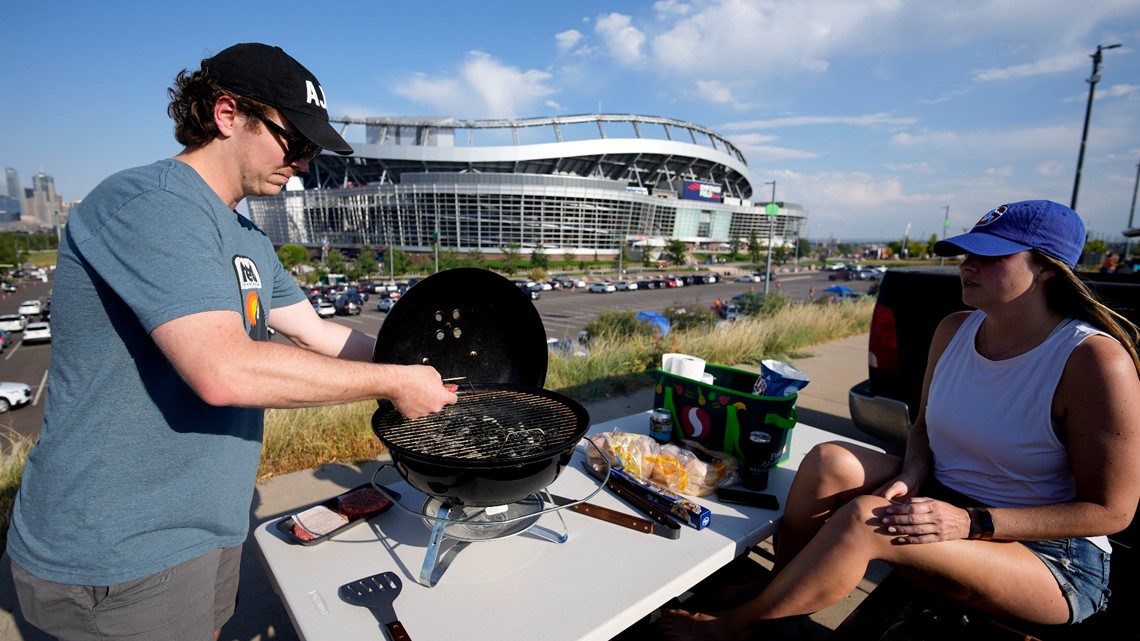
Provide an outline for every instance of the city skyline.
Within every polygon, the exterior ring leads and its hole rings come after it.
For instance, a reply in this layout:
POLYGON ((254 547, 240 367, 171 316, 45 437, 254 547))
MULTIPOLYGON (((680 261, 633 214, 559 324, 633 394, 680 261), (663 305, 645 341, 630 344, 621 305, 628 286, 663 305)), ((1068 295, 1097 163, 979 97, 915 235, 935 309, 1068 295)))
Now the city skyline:
MULTIPOLYGON (((17 168, 24 177, 45 170, 66 200, 79 200, 109 173, 178 153, 165 112, 166 90, 176 72, 237 41, 261 41, 280 45, 321 78, 332 116, 449 116, 468 119, 607 113, 654 115, 694 122, 724 135, 744 152, 755 185, 776 181, 776 199, 799 203, 810 213, 805 235, 816 239, 901 238, 909 226, 912 240, 941 234, 947 206, 952 235, 968 227, 990 208, 1012 200, 1040 197, 1070 203, 1089 89, 1091 55, 1099 45, 1123 45, 1104 52, 1082 171, 1078 210, 1092 232, 1116 235, 1127 226, 1140 157, 1140 5, 1116 0, 1079 3, 1044 0, 1029 10, 987 0, 949 7, 909 1, 870 3, 723 0, 698 4, 665 0, 620 3, 590 0, 567 7, 503 1, 488 7, 444 2, 426 14, 421 6, 345 3, 316 14, 307 3, 281 2, 272 13, 226 3, 227 22, 198 29, 179 28, 186 15, 172 8, 128 1, 113 16, 96 6, 79 5, 52 17, 50 39, 33 29, 13 29, 10 61, 0 73, 6 87, 19 89, 19 99, 0 104, 0 166, 17 168)), ((40 9, 24 4, 13 7, 14 24, 35 23, 40 9)), ((222 5, 206 1, 198 15, 207 16, 222 5)), ((345 134, 350 143, 363 137, 351 127, 345 134)))

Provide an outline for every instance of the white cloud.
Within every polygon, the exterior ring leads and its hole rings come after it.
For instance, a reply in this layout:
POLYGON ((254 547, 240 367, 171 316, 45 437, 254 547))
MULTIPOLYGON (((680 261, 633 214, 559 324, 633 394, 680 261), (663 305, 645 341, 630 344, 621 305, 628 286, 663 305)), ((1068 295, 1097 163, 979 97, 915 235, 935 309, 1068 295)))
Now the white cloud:
POLYGON ((1035 61, 1001 68, 993 68, 973 71, 972 76, 974 80, 980 82, 1001 81, 1047 74, 1052 74, 1073 71, 1085 67, 1088 63, 1086 54, 1079 52, 1072 52, 1035 61))
POLYGON ((1004 166, 1000 167, 989 167, 985 169, 985 174, 989 176, 1001 178, 1008 178, 1014 176, 1014 169, 1010 166, 1004 166))
POLYGON ((552 78, 550 73, 534 69, 524 70, 501 63, 485 53, 476 51, 470 54, 455 76, 432 78, 419 73, 410 80, 393 88, 393 93, 433 108, 441 115, 451 115, 464 118, 507 118, 530 114, 536 105, 542 103, 542 99, 555 92, 546 82, 552 78))
POLYGON ((768 119, 735 122, 722 125, 720 129, 727 131, 734 130, 759 129, 765 129, 815 125, 841 124, 862 127, 871 127, 889 125, 903 125, 916 123, 918 118, 895 116, 885 112, 852 116, 792 116, 768 119))
POLYGON ((631 17, 617 13, 611 13, 599 17, 595 24, 595 30, 602 39, 609 54, 619 65, 627 67, 640 66, 644 59, 644 55, 642 49, 646 40, 645 34, 639 29, 633 26, 631 17))
POLYGON ((1034 170, 1037 175, 1048 177, 1061 175, 1063 171, 1068 171, 1068 167, 1057 161, 1046 161, 1038 163, 1035 167, 1034 170))
POLYGON ((558 50, 565 52, 571 50, 582 40, 583 34, 575 29, 571 29, 559 33, 555 35, 558 50))

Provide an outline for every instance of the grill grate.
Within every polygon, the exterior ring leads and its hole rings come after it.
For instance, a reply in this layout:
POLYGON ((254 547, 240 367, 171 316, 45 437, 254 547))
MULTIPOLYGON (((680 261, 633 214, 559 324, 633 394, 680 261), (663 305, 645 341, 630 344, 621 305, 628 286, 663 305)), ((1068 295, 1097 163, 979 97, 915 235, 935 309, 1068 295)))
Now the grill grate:
POLYGON ((385 414, 374 428, 391 446, 430 456, 469 460, 508 461, 542 454, 565 447, 578 433, 579 423, 576 413, 565 403, 557 399, 530 392, 515 390, 482 390, 458 393, 458 402, 433 415, 409 421, 394 410, 385 414))

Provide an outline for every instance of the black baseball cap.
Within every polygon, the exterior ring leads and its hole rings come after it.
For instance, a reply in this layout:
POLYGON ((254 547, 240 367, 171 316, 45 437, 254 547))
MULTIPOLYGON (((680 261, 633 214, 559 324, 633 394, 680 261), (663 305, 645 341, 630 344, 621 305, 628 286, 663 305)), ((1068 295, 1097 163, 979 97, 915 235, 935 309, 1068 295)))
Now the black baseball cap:
POLYGON ((353 153, 353 149, 337 132, 329 122, 324 91, 313 74, 279 47, 256 43, 240 43, 227 48, 202 62, 202 70, 219 86, 238 95, 259 101, 275 108, 308 140, 323 149, 346 155, 353 153))

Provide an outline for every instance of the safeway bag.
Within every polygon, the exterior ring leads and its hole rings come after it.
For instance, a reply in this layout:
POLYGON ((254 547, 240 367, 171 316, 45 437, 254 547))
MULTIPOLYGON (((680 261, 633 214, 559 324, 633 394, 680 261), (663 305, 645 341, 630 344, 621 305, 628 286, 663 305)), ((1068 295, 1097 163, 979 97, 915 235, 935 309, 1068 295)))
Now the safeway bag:
POLYGON ((743 461, 744 457, 740 445, 740 436, 759 429, 772 435, 773 446, 779 448, 778 465, 789 459, 791 433, 797 421, 795 405, 799 393, 776 397, 760 396, 752 393, 757 377, 757 373, 706 363, 705 374, 712 374, 712 383, 693 380, 660 369, 656 370, 654 407, 669 409, 673 418, 673 432, 671 441, 694 440, 710 449, 729 453, 743 461))

